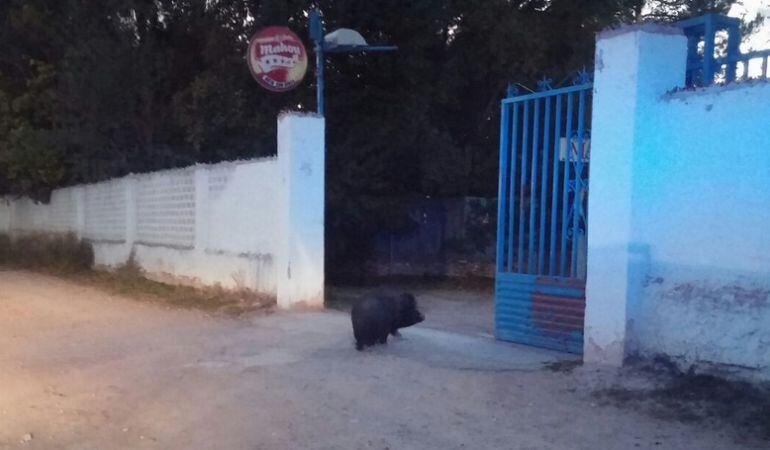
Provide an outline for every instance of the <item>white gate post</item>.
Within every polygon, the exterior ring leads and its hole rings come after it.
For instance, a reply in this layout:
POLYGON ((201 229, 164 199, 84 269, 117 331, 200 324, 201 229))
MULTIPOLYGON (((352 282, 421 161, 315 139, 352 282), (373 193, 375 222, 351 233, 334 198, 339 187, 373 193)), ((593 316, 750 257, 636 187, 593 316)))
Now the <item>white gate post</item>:
POLYGON ((278 162, 280 173, 280 183, 278 209, 278 242, 276 254, 277 301, 279 308, 322 308, 324 303, 324 221, 325 199, 325 122, 323 117, 313 114, 284 113, 278 117, 278 162))
POLYGON ((652 106, 665 92, 684 85, 687 54, 687 41, 679 28, 649 24, 630 26, 600 34, 597 38, 593 105, 591 165, 589 183, 590 225, 588 229, 586 304, 584 362, 618 366, 622 364, 629 344, 628 328, 633 322, 633 311, 638 300, 644 276, 644 250, 634 245, 633 210, 634 188, 645 181, 634 179, 634 167, 639 156, 636 150, 645 133, 656 132, 646 127, 652 106))

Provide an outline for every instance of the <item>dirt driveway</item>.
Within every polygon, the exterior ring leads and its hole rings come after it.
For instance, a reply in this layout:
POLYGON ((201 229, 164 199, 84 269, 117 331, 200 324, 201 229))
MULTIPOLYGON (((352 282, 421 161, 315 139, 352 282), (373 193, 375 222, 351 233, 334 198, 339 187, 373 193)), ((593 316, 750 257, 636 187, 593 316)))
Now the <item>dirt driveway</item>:
POLYGON ((405 330, 403 339, 361 354, 353 349, 348 316, 342 313, 282 313, 233 319, 210 317, 195 311, 165 309, 155 304, 126 299, 50 277, 18 272, 0 272, 0 448, 67 449, 482 449, 715 449, 742 448, 731 433, 715 428, 656 419, 629 409, 598 405, 590 391, 603 381, 593 370, 581 369, 571 373, 543 370, 543 363, 560 359, 561 355, 497 342, 480 336, 443 331, 426 325, 405 330))

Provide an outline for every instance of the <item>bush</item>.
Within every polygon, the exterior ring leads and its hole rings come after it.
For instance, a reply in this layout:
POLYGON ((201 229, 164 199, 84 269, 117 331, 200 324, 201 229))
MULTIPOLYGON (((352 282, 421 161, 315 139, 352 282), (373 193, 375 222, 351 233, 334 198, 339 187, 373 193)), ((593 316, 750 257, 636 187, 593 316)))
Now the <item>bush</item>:
POLYGON ((0 263, 7 266, 38 270, 43 269, 65 272, 75 272, 88 270, 93 266, 94 258, 93 250, 90 244, 71 234, 63 235, 50 235, 40 234, 21 236, 15 239, 0 233, 0 263))
POLYGON ((5 234, 0 234, 0 265, 7 264, 9 260, 11 252, 11 240, 9 236, 5 234))

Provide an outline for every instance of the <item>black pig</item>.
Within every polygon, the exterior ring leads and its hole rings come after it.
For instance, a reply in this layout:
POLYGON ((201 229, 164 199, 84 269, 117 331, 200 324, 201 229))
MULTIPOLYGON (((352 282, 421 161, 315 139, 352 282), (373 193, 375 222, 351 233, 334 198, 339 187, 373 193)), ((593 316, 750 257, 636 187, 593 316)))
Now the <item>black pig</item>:
POLYGON ((364 347, 373 345, 377 343, 386 344, 389 333, 398 337, 398 329, 407 327, 424 321, 425 317, 417 308, 417 304, 413 295, 406 293, 397 296, 379 295, 361 299, 352 308, 351 317, 357 350, 363 350, 364 347))

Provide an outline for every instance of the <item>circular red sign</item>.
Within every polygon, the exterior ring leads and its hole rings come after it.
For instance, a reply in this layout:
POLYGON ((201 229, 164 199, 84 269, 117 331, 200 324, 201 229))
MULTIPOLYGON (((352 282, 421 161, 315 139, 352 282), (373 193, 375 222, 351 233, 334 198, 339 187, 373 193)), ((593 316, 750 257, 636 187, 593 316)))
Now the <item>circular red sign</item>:
POLYGON ((303 44, 299 37, 286 27, 268 27, 253 36, 250 42, 247 59, 249 68, 253 76, 262 87, 275 92, 284 92, 295 88, 304 78, 308 66, 307 53, 303 44))

